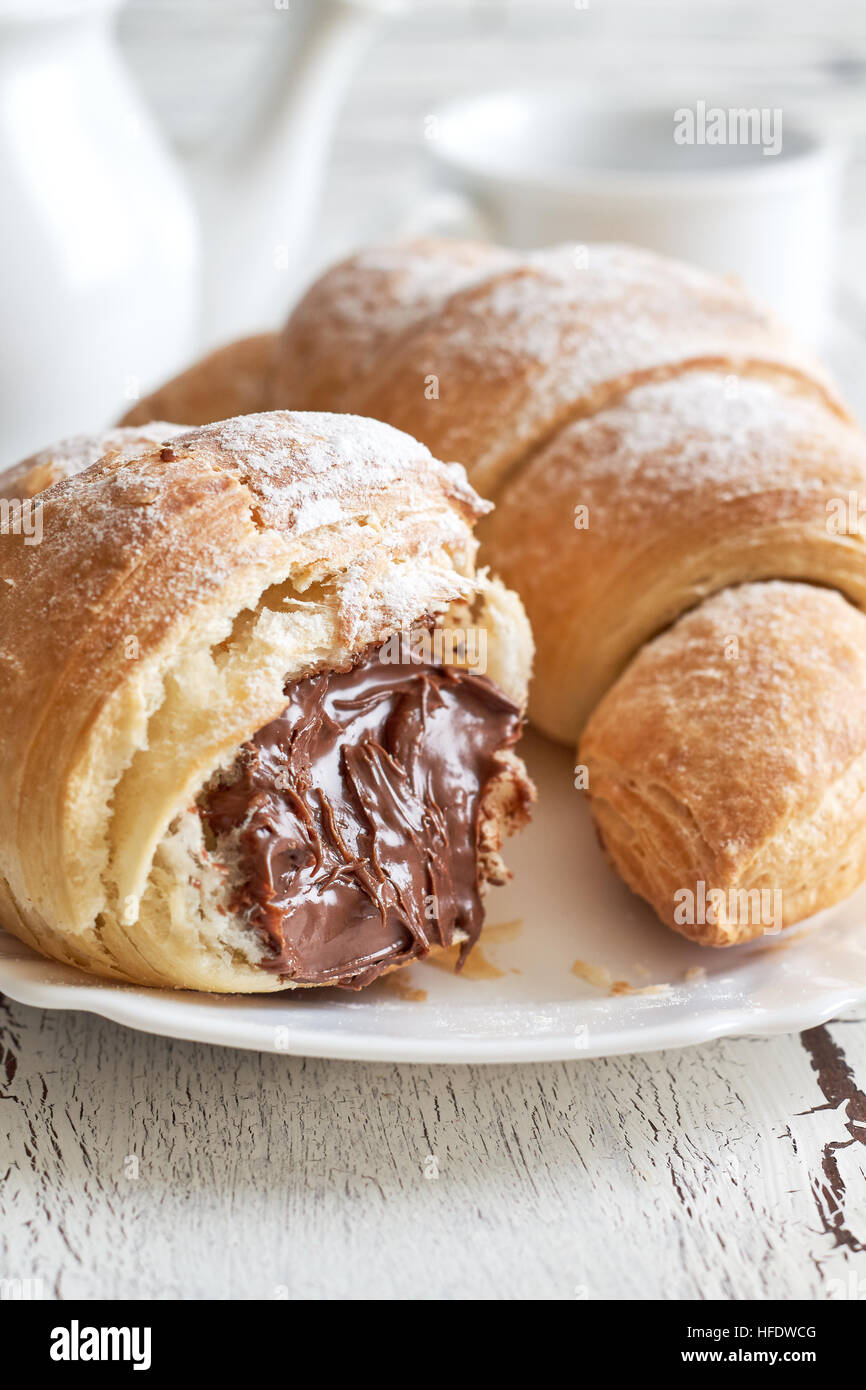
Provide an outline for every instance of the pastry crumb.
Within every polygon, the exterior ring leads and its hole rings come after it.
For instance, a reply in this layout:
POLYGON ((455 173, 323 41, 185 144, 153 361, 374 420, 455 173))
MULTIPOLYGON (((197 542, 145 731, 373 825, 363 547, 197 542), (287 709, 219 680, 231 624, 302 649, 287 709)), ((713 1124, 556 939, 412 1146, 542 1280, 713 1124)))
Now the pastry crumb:
POLYGON ((571 969, 572 973, 589 984, 600 989, 609 989, 613 984, 613 977, 605 968, 594 966, 580 959, 573 961, 571 969))
POLYGON ((640 987, 634 986, 626 981, 618 981, 613 984, 610 991, 611 995, 651 995, 664 994, 670 991, 671 985, 666 982, 647 985, 640 987))
POLYGON ((625 980, 615 980, 609 971, 603 967, 595 966, 579 959, 573 962, 571 972, 595 988, 606 990, 613 996, 651 994, 663 994, 669 991, 672 986, 668 983, 658 983, 641 986, 636 986, 625 980))

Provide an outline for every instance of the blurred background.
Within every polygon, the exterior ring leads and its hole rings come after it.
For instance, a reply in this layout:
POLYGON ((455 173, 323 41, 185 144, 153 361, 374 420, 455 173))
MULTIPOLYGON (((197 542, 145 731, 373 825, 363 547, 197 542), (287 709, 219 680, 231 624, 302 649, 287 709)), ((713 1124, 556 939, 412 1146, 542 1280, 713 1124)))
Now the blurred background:
MULTIPOLYGON (((361 242, 391 235, 408 219, 431 178, 423 127, 426 117, 448 101, 489 88, 545 84, 603 87, 609 97, 632 100, 637 92, 679 103, 697 92, 758 91, 763 105, 801 112, 843 140, 851 153, 845 192, 852 270, 866 287, 866 111, 866 4, 861 0, 585 0, 414 0, 393 7, 350 81, 335 130, 313 260, 316 269, 361 242)), ((179 147, 194 153, 247 108, 264 75, 277 66, 287 15, 268 0, 128 0, 119 24, 123 47, 146 94, 179 147)))
POLYGON ((9 330, 0 353, 1 463, 62 433, 101 426, 148 388, 217 342, 278 322, 312 275, 358 244, 431 230, 493 236, 525 245, 614 234, 738 274, 832 359, 857 389, 866 322, 866 5, 856 0, 402 0, 0 0, 0 178, 5 204, 0 235, 0 311, 9 330), (745 149, 742 166, 718 149, 674 148, 670 120, 677 108, 742 103, 784 116, 785 144, 779 156, 745 149), (453 108, 490 90, 509 93, 504 107, 453 108))

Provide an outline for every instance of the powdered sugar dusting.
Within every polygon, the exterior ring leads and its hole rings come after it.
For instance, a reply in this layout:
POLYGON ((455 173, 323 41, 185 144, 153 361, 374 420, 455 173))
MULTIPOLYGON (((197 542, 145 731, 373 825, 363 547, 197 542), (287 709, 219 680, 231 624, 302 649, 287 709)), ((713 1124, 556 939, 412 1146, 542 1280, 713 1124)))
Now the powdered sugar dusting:
POLYGON ((630 509, 655 506, 659 497, 695 492, 695 478, 699 476, 706 499, 725 500, 771 489, 822 488, 828 459, 848 458, 866 476, 866 445, 860 433, 827 410, 820 402, 781 391, 778 384, 753 378, 729 379, 715 373, 695 372, 633 390, 622 403, 571 425, 532 463, 532 474, 543 473, 553 455, 573 456, 578 450, 580 486, 614 508, 627 498, 630 509))
POLYGON ((173 443, 177 451, 213 452, 221 468, 241 478, 258 500, 263 524, 300 536, 323 526, 336 525, 362 512, 366 500, 398 492, 418 498, 423 491, 449 498, 471 517, 480 516, 487 508, 470 487, 460 464, 440 464, 421 443, 388 426, 362 417, 321 413, 276 412, 238 417, 182 434, 173 443))
POLYGON ((844 410, 816 363, 737 287, 710 274, 631 247, 594 245, 537 252, 452 296, 394 343, 372 370, 336 397, 343 406, 386 420, 425 441, 439 456, 460 458, 482 490, 495 492, 503 475, 571 419, 591 413, 642 382, 701 368, 792 380, 843 416, 844 410), (424 386, 435 378, 437 391, 430 397, 424 386))
POLYGON ((282 385, 274 400, 306 409, 346 408, 341 394, 364 380, 379 352, 388 350, 394 341, 431 313, 435 312, 452 294, 516 262, 514 254, 485 243, 429 238, 365 249, 330 269, 306 294, 289 319, 281 339, 276 369, 282 385))
MULTIPOLYGON (((290 320, 287 332, 291 333, 310 307, 320 311, 320 300, 327 297, 328 309, 343 333, 349 331, 359 348, 403 331, 440 305, 451 294, 517 262, 515 255, 490 244, 428 238, 415 241, 367 248, 329 270, 309 293, 309 306, 304 299, 290 320)), ((318 331, 330 329, 320 321, 318 331)))
MULTIPOLYGON (((767 781, 772 781, 780 800, 792 811, 815 799, 832 775, 840 774, 862 750, 866 731, 866 715, 860 695, 866 675, 866 620, 838 593, 787 581, 768 581, 724 590, 687 615, 640 654, 627 678, 664 705, 674 721, 685 710, 705 724, 710 737, 693 748, 684 743, 679 760, 668 760, 671 777, 684 786, 688 777, 711 789, 713 764, 724 755, 735 787, 749 788, 748 765, 759 749, 767 781), (737 660, 724 659, 733 633, 739 642, 737 660), (658 685, 647 686, 647 674, 659 676, 658 685)), ((744 831, 736 837, 714 836, 727 856, 737 859, 749 845, 749 835, 744 831)))
POLYGON ((41 450, 0 475, 0 495, 9 497, 15 495, 34 496, 63 479, 78 474, 108 454, 123 460, 130 460, 150 451, 155 445, 169 441, 188 427, 161 421, 156 421, 140 426, 118 428, 105 432, 73 435, 41 450))
POLYGON ((465 360, 488 363, 488 370, 502 371, 530 363, 551 369, 551 378, 533 377, 531 391, 549 394, 551 404, 561 396, 560 366, 573 390, 671 360, 682 361, 730 352, 734 332, 741 354, 754 345, 773 350, 780 360, 816 369, 813 361, 797 351, 780 331, 737 287, 699 270, 631 247, 601 244, 585 248, 560 247, 530 255, 521 269, 491 281, 483 294, 462 296, 448 335, 449 347, 465 360), (589 254, 585 265, 579 257, 584 248, 589 254), (580 373, 575 384, 574 365, 580 373))

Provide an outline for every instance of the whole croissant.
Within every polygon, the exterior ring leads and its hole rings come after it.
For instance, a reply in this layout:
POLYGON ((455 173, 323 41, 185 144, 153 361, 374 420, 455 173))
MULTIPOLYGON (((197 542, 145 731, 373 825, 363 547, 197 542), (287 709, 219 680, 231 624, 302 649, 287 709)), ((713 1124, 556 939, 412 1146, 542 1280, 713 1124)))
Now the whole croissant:
MULTIPOLYGON (((457 459, 497 510, 480 528, 484 557, 522 594, 538 645, 530 715, 554 739, 579 742, 577 782, 586 785, 601 840, 617 869, 669 925, 698 941, 723 946, 779 929, 849 894, 866 873, 866 552, 858 520, 866 489, 865 439, 822 370, 735 286, 698 270, 622 246, 564 247, 523 256, 476 244, 428 242, 364 251, 322 276, 267 347, 261 387, 270 404, 357 412, 387 421, 423 440, 438 457, 457 459)), ((138 419, 166 412, 162 393, 142 406, 138 419)))

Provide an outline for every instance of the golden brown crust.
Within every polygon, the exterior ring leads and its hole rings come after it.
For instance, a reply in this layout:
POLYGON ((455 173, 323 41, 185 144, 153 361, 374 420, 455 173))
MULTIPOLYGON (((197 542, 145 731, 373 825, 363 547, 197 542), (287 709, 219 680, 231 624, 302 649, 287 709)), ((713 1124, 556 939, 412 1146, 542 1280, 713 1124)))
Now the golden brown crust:
POLYGON ((478 490, 495 498, 505 478, 568 423, 608 407, 639 385, 699 369, 772 379, 823 400, 840 417, 849 418, 834 389, 813 359, 790 341, 785 331, 734 285, 702 271, 629 246, 562 247, 523 255, 481 243, 428 238, 419 241, 366 249, 331 268, 308 291, 279 335, 261 335, 230 344, 205 358, 127 413, 125 425, 160 418, 202 423, 241 413, 271 409, 334 410, 371 416, 414 434, 439 457, 461 460, 478 490))
POLYGON ((255 991, 281 988, 279 978, 258 968, 225 913, 218 883, 197 887, 183 865, 207 866, 204 845, 189 842, 184 813, 207 778, 283 708, 285 680, 343 664, 362 648, 419 619, 488 591, 493 595, 490 642, 495 647, 507 613, 506 667, 525 693, 532 644, 519 601, 474 572, 472 525, 484 507, 456 465, 439 464, 415 441, 371 420, 283 412, 231 420, 186 433, 132 461, 115 454, 50 489, 42 500, 43 538, 32 546, 24 535, 0 534, 0 912, 5 925, 45 953, 101 973, 152 984, 255 991))
POLYGON ((866 440, 817 400, 782 391, 777 383, 745 378, 736 382, 733 396, 725 376, 692 372, 675 380, 634 389, 621 403, 564 429, 505 486, 493 514, 480 527, 484 556, 523 598, 533 622, 537 653, 531 710, 534 721, 555 739, 574 741, 594 706, 644 643, 703 598, 732 584, 767 578, 800 578, 837 587, 866 609, 866 569, 863 538, 829 524, 828 508, 854 494, 866 497, 866 440))
POLYGON ((274 399, 291 408, 339 410, 352 408, 342 403, 344 395, 356 391, 375 369, 380 354, 387 355, 402 337, 443 306, 451 295, 517 262, 514 254, 485 243, 429 237, 407 243, 366 248, 329 269, 307 292, 292 313, 277 343, 274 361, 274 399), (306 403, 295 408, 295 400, 306 403))
MULTIPOLYGON (((424 441, 437 456, 461 460, 478 489, 495 500, 507 475, 569 421, 595 412, 642 383, 699 368, 797 381, 803 390, 824 399, 836 413, 847 414, 815 363, 790 342, 784 331, 732 284, 699 270, 632 247, 599 244, 588 248, 558 247, 497 266, 450 293, 433 312, 418 313, 410 327, 400 315, 396 332, 392 327, 393 304, 381 287, 367 297, 365 267, 350 261, 325 275, 308 297, 321 317, 332 299, 342 306, 349 292, 364 307, 368 334, 376 333, 377 353, 364 369, 317 377, 314 397, 305 397, 306 377, 293 352, 295 404, 300 409, 327 400, 329 409, 349 410, 386 421, 424 441)), ((310 351, 311 325, 292 316, 280 341, 277 357, 285 360, 298 333, 306 356, 310 351)), ((417 254, 412 244, 402 250, 407 262, 417 254)))
POLYGON ((731 945, 788 925, 848 895, 866 875, 866 620, 837 593, 803 584, 774 582, 729 589, 704 603, 643 649, 594 711, 581 741, 579 757, 587 769, 594 814, 606 852, 629 885, 649 900, 665 923, 702 944, 731 945), (718 914, 711 911, 710 889, 725 895, 718 914), (741 891, 764 892, 763 904, 742 899, 741 891))

